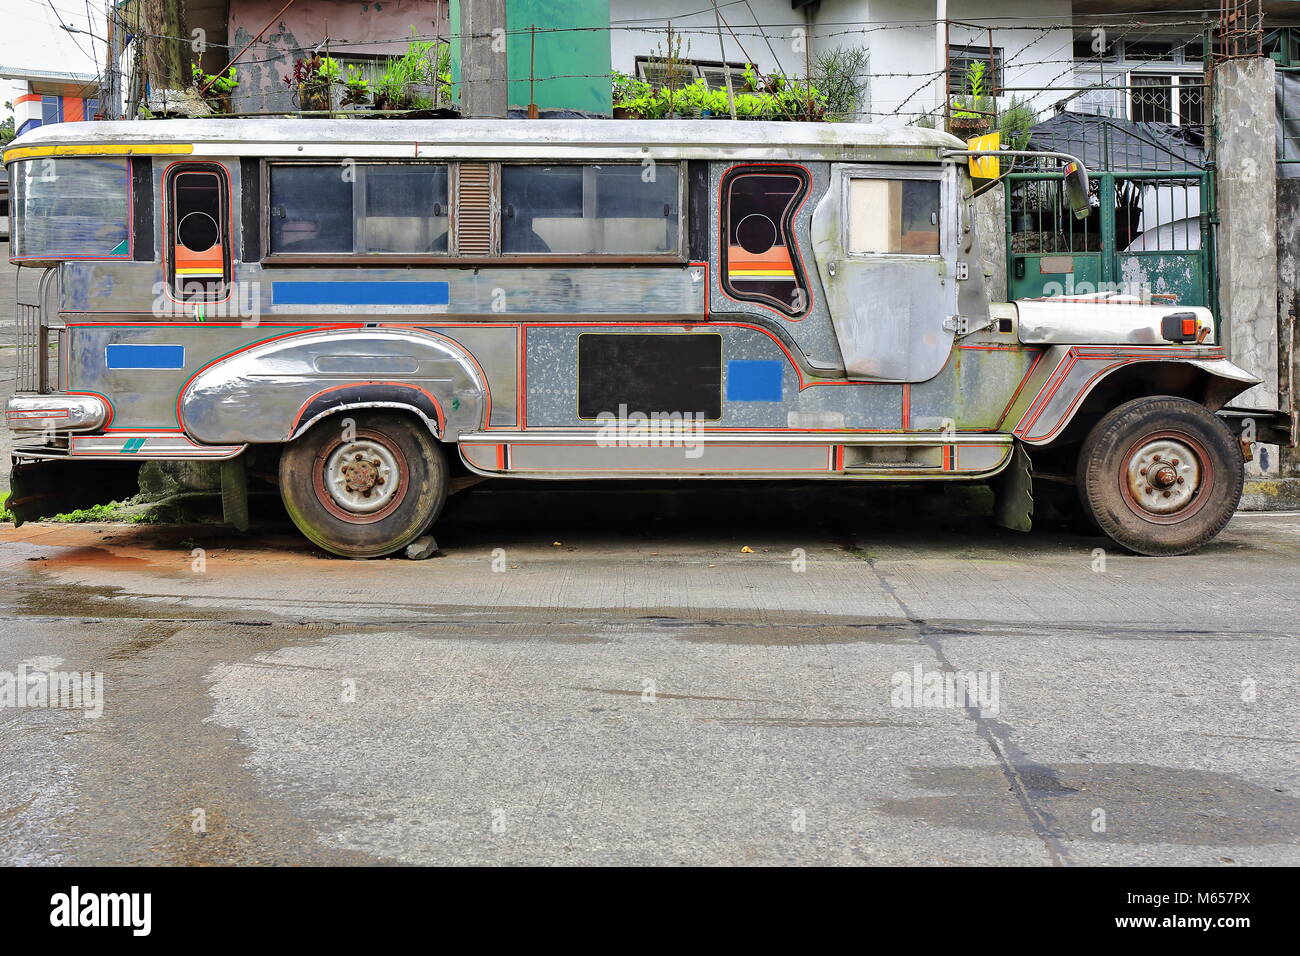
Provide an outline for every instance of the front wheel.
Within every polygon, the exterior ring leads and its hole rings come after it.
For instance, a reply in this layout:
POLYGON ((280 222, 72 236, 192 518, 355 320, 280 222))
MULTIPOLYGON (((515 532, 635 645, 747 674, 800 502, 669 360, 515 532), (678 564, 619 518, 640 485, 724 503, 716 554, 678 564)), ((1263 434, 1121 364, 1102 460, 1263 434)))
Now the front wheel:
POLYGON ((315 544, 335 554, 351 558, 381 557, 404 548, 427 530, 444 506, 448 487, 447 466, 438 444, 427 428, 413 416, 368 412, 333 416, 319 422, 283 450, 279 471, 281 494, 288 513, 301 532, 315 544))
POLYGON ((1242 495, 1244 468, 1239 447, 1222 421, 1202 406, 1182 398, 1164 396, 1135 399, 1109 412, 1095 425, 1082 446, 1078 462, 1077 485, 1081 502, 1104 533, 1123 546, 1143 555, 1170 556, 1192 552, 1214 538, 1232 517, 1242 495))

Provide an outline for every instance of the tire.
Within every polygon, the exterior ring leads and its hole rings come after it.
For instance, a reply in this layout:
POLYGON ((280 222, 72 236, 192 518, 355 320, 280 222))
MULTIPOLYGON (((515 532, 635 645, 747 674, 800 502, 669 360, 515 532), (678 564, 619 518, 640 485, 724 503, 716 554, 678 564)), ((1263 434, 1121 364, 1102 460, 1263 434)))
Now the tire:
POLYGON ((448 468, 439 444, 419 418, 398 413, 359 412, 325 418, 285 448, 279 464, 281 497, 293 522, 308 539, 327 551, 347 558, 374 558, 397 552, 423 534, 438 516, 447 498, 448 468))
POLYGON ((1117 543, 1139 555, 1168 556, 1190 553, 1213 539, 1233 516, 1242 494, 1245 471, 1239 446, 1224 423, 1200 404, 1170 395, 1134 399, 1109 412, 1095 425, 1082 446, 1077 467, 1077 485, 1081 503, 1100 529, 1117 543))

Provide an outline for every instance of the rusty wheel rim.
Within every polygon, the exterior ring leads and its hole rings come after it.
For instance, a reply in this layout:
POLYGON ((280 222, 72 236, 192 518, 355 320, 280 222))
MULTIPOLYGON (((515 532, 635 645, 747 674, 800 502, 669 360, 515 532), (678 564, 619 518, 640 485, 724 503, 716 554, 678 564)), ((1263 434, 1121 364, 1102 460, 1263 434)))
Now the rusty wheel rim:
POLYGON ((1204 445, 1192 436, 1180 431, 1164 430, 1143 436, 1131 444, 1123 458, 1119 476, 1120 492, 1129 510, 1142 519, 1159 524, 1173 524, 1190 519, 1206 505, 1214 482, 1213 466, 1204 445))
POLYGON ((395 444, 381 433, 359 429, 348 441, 339 436, 317 455, 313 472, 313 485, 317 499, 330 514, 344 521, 359 524, 374 523, 388 516, 402 503, 409 483, 409 469, 406 458, 395 444))

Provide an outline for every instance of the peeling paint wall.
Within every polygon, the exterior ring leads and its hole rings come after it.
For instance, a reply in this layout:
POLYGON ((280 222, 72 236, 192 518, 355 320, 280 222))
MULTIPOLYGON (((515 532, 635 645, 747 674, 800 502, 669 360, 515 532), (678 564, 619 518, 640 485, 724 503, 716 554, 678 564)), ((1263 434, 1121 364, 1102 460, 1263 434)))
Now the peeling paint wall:
MULTIPOLYGON (((240 82, 233 95, 233 109, 237 112, 281 111, 295 109, 294 96, 281 79, 292 71, 294 61, 327 40, 329 53, 339 57, 354 54, 398 56, 406 51, 412 31, 425 39, 448 33, 448 0, 296 0, 243 56, 236 65, 240 82)), ((246 45, 263 29, 284 3, 279 0, 230 0, 228 33, 233 55, 246 45)))

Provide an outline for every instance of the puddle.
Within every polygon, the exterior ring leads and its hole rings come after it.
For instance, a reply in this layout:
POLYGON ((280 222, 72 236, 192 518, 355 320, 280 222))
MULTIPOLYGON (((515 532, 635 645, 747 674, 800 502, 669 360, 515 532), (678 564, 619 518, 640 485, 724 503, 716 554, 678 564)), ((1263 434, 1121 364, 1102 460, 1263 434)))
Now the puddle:
MULTIPOLYGON (((1131 844, 1165 844, 1199 846, 1295 844, 1300 837, 1300 799, 1228 774, 1139 764, 1070 763, 1030 768, 1018 773, 1032 802, 1049 814, 1056 839, 1131 844), (1093 832, 1094 809, 1105 810, 1106 833, 1093 832)), ((1024 834, 1027 822, 1021 809, 1008 793, 1006 778, 998 767, 911 768, 907 771, 913 785, 942 794, 882 801, 877 808, 889 815, 933 824, 1004 834, 1024 834)))

